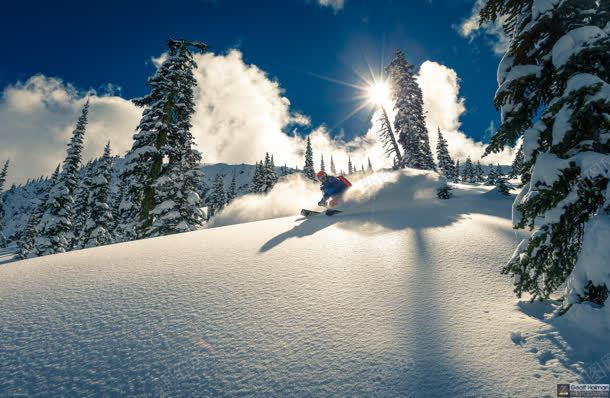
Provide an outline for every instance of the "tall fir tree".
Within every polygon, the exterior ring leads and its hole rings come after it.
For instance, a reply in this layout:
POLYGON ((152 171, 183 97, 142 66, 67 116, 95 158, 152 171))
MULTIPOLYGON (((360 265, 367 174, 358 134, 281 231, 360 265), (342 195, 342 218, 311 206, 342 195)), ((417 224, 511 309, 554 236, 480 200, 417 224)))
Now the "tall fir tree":
POLYGON ((437 149, 437 157, 439 169, 440 173, 448 180, 454 180, 456 171, 454 162, 449 153, 448 148, 447 142, 444 138, 439 127, 438 129, 438 137, 436 151, 437 149))
POLYGON ((385 108, 382 104, 380 107, 380 129, 378 133, 384 148, 384 152, 386 156, 392 160, 393 164, 397 165, 401 164, 403 158, 397 141, 396 136, 389 118, 385 108))
POLYGON ((314 169, 314 157, 310 139, 308 136, 307 140, 305 156, 305 164, 303 170, 303 174, 308 180, 316 181, 316 173, 314 169))
MULTIPOLYGON (((5 212, 4 208, 3 199, 0 198, 0 247, 6 247, 7 243, 6 238, 3 233, 5 223, 4 218, 5 220, 5 212)), ((10 160, 6 160, 0 173, 0 195, 1 193, 8 173, 9 161, 10 160)))
POLYGON ((226 203, 227 205, 231 203, 236 197, 237 196, 236 187, 236 174, 235 170, 234 170, 229 188, 226 193, 226 203))
POLYGON ((474 170, 475 182, 480 183, 484 182, 485 180, 485 173, 479 160, 477 160, 476 165, 474 168, 474 170))
POLYGON ((354 171, 354 170, 351 160, 351 156, 348 156, 348 175, 352 174, 354 171))
POLYGON ((226 204, 227 200, 226 195, 224 188, 224 181, 223 177, 219 174, 217 174, 214 181, 211 191, 210 199, 208 205, 208 215, 210 218, 214 216, 223 209, 226 204))
POLYGON ((435 164, 430 147, 428 133, 425 123, 423 108, 423 97, 421 89, 416 80, 414 66, 408 62, 402 50, 397 50, 393 59, 385 69, 391 85, 391 95, 395 105, 397 113, 394 122, 394 130, 398 136, 398 141, 403 148, 403 155, 402 164, 407 167, 428 170, 436 170, 435 164))
POLYGON ((326 171, 325 166, 323 153, 321 156, 320 166, 320 170, 322 171, 326 171))
POLYGON ((275 172, 273 163, 268 153, 266 154, 262 170, 262 185, 259 192, 267 193, 272 189, 275 184, 277 180, 277 176, 275 172))
POLYGON ((513 257, 503 269, 504 273, 514 276, 516 294, 529 293, 532 300, 547 298, 561 286, 565 285, 563 311, 567 311, 572 305, 585 301, 604 304, 608 295, 609 262, 595 259, 608 258, 607 247, 593 243, 610 233, 610 192, 609 185, 610 143, 608 139, 610 99, 610 46, 608 1, 572 0, 546 2, 543 9, 540 2, 509 0, 489 0, 480 12, 481 22, 492 22, 501 17, 505 20, 504 29, 512 41, 498 69, 498 88, 494 103, 502 112, 502 124, 487 148, 487 152, 498 152, 506 145, 512 145, 523 135, 523 157, 531 174, 514 203, 513 220, 515 228, 533 228, 533 233, 518 246, 513 257), (582 268, 595 261, 600 261, 597 270, 588 272, 582 268))
POLYGON ((460 178, 461 178, 462 174, 460 163, 460 159, 456 160, 454 182, 459 182, 460 178))
POLYGON ((469 155, 466 160, 462 169, 462 180, 465 182, 472 183, 476 182, 475 171, 475 169, 471 159, 469 155))
POLYGON ((496 185, 497 178, 499 177, 497 173, 497 169, 490 163, 488 166, 488 173, 485 182, 486 185, 496 185))
POLYGON ((87 99, 72 135, 67 151, 67 155, 64 161, 61 173, 50 189, 48 198, 44 206, 44 210, 36 229, 37 233, 34 242, 32 253, 36 256, 65 252, 71 249, 74 236, 72 221, 73 215, 72 209, 74 192, 77 182, 77 176, 81 163, 84 137, 86 131, 89 103, 87 99))
POLYGON ((259 193, 263 191, 265 176, 264 166, 262 160, 259 164, 258 160, 256 163, 255 170, 251 184, 250 191, 254 193, 259 193))
POLYGON ((74 238, 72 244, 72 249, 82 248, 85 225, 90 213, 89 200, 91 193, 92 180, 96 169, 90 160, 84 168, 84 175, 79 181, 74 195, 73 216, 73 222, 74 238))
POLYGON ((371 163, 370 156, 368 159, 368 166, 367 170, 370 174, 371 173, 374 171, 371 163))
POLYGON ((331 153, 330 168, 331 175, 336 175, 337 173, 337 172, 334 161, 332 154, 331 153))
MULTIPOLYGON (((49 191, 45 190, 42 198, 35 203, 28 219, 28 221, 17 243, 18 250, 17 254, 17 258, 24 259, 31 257, 37 233, 36 229, 44 213, 46 204, 49 197, 49 191)), ((58 165, 49 180, 49 185, 52 186, 58 180, 60 172, 60 165, 58 165)))
POLYGON ((145 108, 131 149, 126 158, 125 164, 120 177, 125 180, 126 190, 120 209, 119 233, 127 240, 145 236, 153 236, 195 230, 203 221, 203 215, 200 209, 202 204, 198 194, 199 183, 202 177, 199 164, 202 156, 192 148, 195 144, 191 132, 191 118, 194 111, 194 89, 196 82, 193 72, 196 66, 191 50, 207 51, 207 46, 201 43, 169 39, 168 44, 168 56, 148 82, 151 92, 144 97, 133 101, 136 105, 145 108))
POLYGON ((111 207, 109 206, 110 192, 110 186, 112 174, 112 159, 109 141, 104 149, 103 155, 96 165, 94 175, 91 181, 91 192, 88 203, 88 215, 81 240, 82 247, 86 248, 100 246, 108 244, 112 242, 111 230, 113 218, 111 207))

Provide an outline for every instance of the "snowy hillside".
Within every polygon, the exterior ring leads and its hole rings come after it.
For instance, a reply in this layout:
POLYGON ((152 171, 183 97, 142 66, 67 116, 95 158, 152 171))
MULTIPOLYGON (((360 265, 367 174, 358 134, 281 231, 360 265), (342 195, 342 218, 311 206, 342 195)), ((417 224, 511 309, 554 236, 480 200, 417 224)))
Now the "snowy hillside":
MULTIPOLYGON (((511 229, 510 206, 511 200, 486 187, 456 186, 454 199, 442 201, 433 196, 438 183, 433 174, 408 172, 379 173, 355 183, 342 214, 304 219, 294 216, 207 229, 190 233, 107 246, 17 262, 0 267, 0 364, 0 396, 35 395, 111 396, 122 395, 171 396, 415 396, 555 397, 557 383, 592 381, 582 372, 590 366, 606 364, 601 360, 610 345, 545 320, 543 306, 515 302, 511 281, 497 271, 507 261, 520 237, 511 229)), ((258 207, 243 198, 219 216, 217 225, 245 221, 243 209, 258 207)), ((290 182, 297 206, 317 195, 317 186, 290 182)), ((287 212, 292 203, 279 208, 287 212)))
MULTIPOLYGON (((3 232, 6 237, 12 239, 23 230, 32 211, 37 205, 49 188, 48 180, 39 179, 20 186, 13 187, 5 192, 0 193, 0 199, 3 203, 6 220, 3 232)), ((255 165, 242 164, 231 165, 221 163, 202 165, 203 177, 201 192, 205 197, 217 174, 224 178, 225 188, 229 187, 233 174, 236 174, 237 197, 247 193, 254 175, 255 165)), ((113 167, 113 174, 112 190, 115 195, 118 190, 118 171, 123 165, 124 158, 116 158, 113 167)), ((86 169, 91 165, 86 165, 80 172, 81 179, 86 173, 86 169)), ((277 175, 282 175, 282 167, 276 167, 277 175)), ((293 172, 288 167, 287 172, 293 172)))

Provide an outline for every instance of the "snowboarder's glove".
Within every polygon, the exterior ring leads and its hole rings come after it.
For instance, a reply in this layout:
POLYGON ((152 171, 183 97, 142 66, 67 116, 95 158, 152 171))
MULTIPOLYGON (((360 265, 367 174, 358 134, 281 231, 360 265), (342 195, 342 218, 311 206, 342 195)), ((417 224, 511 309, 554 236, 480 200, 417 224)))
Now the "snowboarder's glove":
POLYGON ((326 202, 323 198, 322 200, 318 202, 318 206, 323 207, 324 207, 326 203, 324 202, 326 202))

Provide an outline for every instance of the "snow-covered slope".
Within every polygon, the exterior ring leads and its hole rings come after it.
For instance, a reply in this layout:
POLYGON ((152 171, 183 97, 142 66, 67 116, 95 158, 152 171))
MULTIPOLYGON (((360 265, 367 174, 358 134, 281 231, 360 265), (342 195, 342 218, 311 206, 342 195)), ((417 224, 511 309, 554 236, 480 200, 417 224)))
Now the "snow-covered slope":
POLYGON ((125 395, 170 396, 286 396, 555 397, 557 384, 582 380, 581 369, 600 357, 579 358, 560 331, 540 320, 543 312, 533 307, 515 305, 511 282, 497 270, 509 258, 519 237, 510 227, 510 199, 486 191, 485 187, 457 186, 453 200, 440 201, 432 195, 437 183, 434 176, 407 172, 389 181, 355 184, 351 203, 340 216, 301 219, 295 216, 208 229, 191 233, 108 246, 17 262, 0 267, 0 396, 31 395, 110 396, 125 395))

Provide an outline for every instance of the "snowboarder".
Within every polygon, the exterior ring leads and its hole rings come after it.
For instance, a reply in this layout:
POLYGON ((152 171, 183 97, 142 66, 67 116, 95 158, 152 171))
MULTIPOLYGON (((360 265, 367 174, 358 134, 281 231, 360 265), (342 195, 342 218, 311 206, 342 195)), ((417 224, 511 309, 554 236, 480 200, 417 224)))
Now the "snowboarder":
POLYGON ((321 183, 320 189, 323 193, 323 197, 318 204, 320 207, 333 207, 342 202, 342 196, 351 185, 351 183, 343 176, 336 177, 328 175, 325 171, 319 171, 316 176, 321 183), (329 203, 326 202, 331 199, 329 203))

